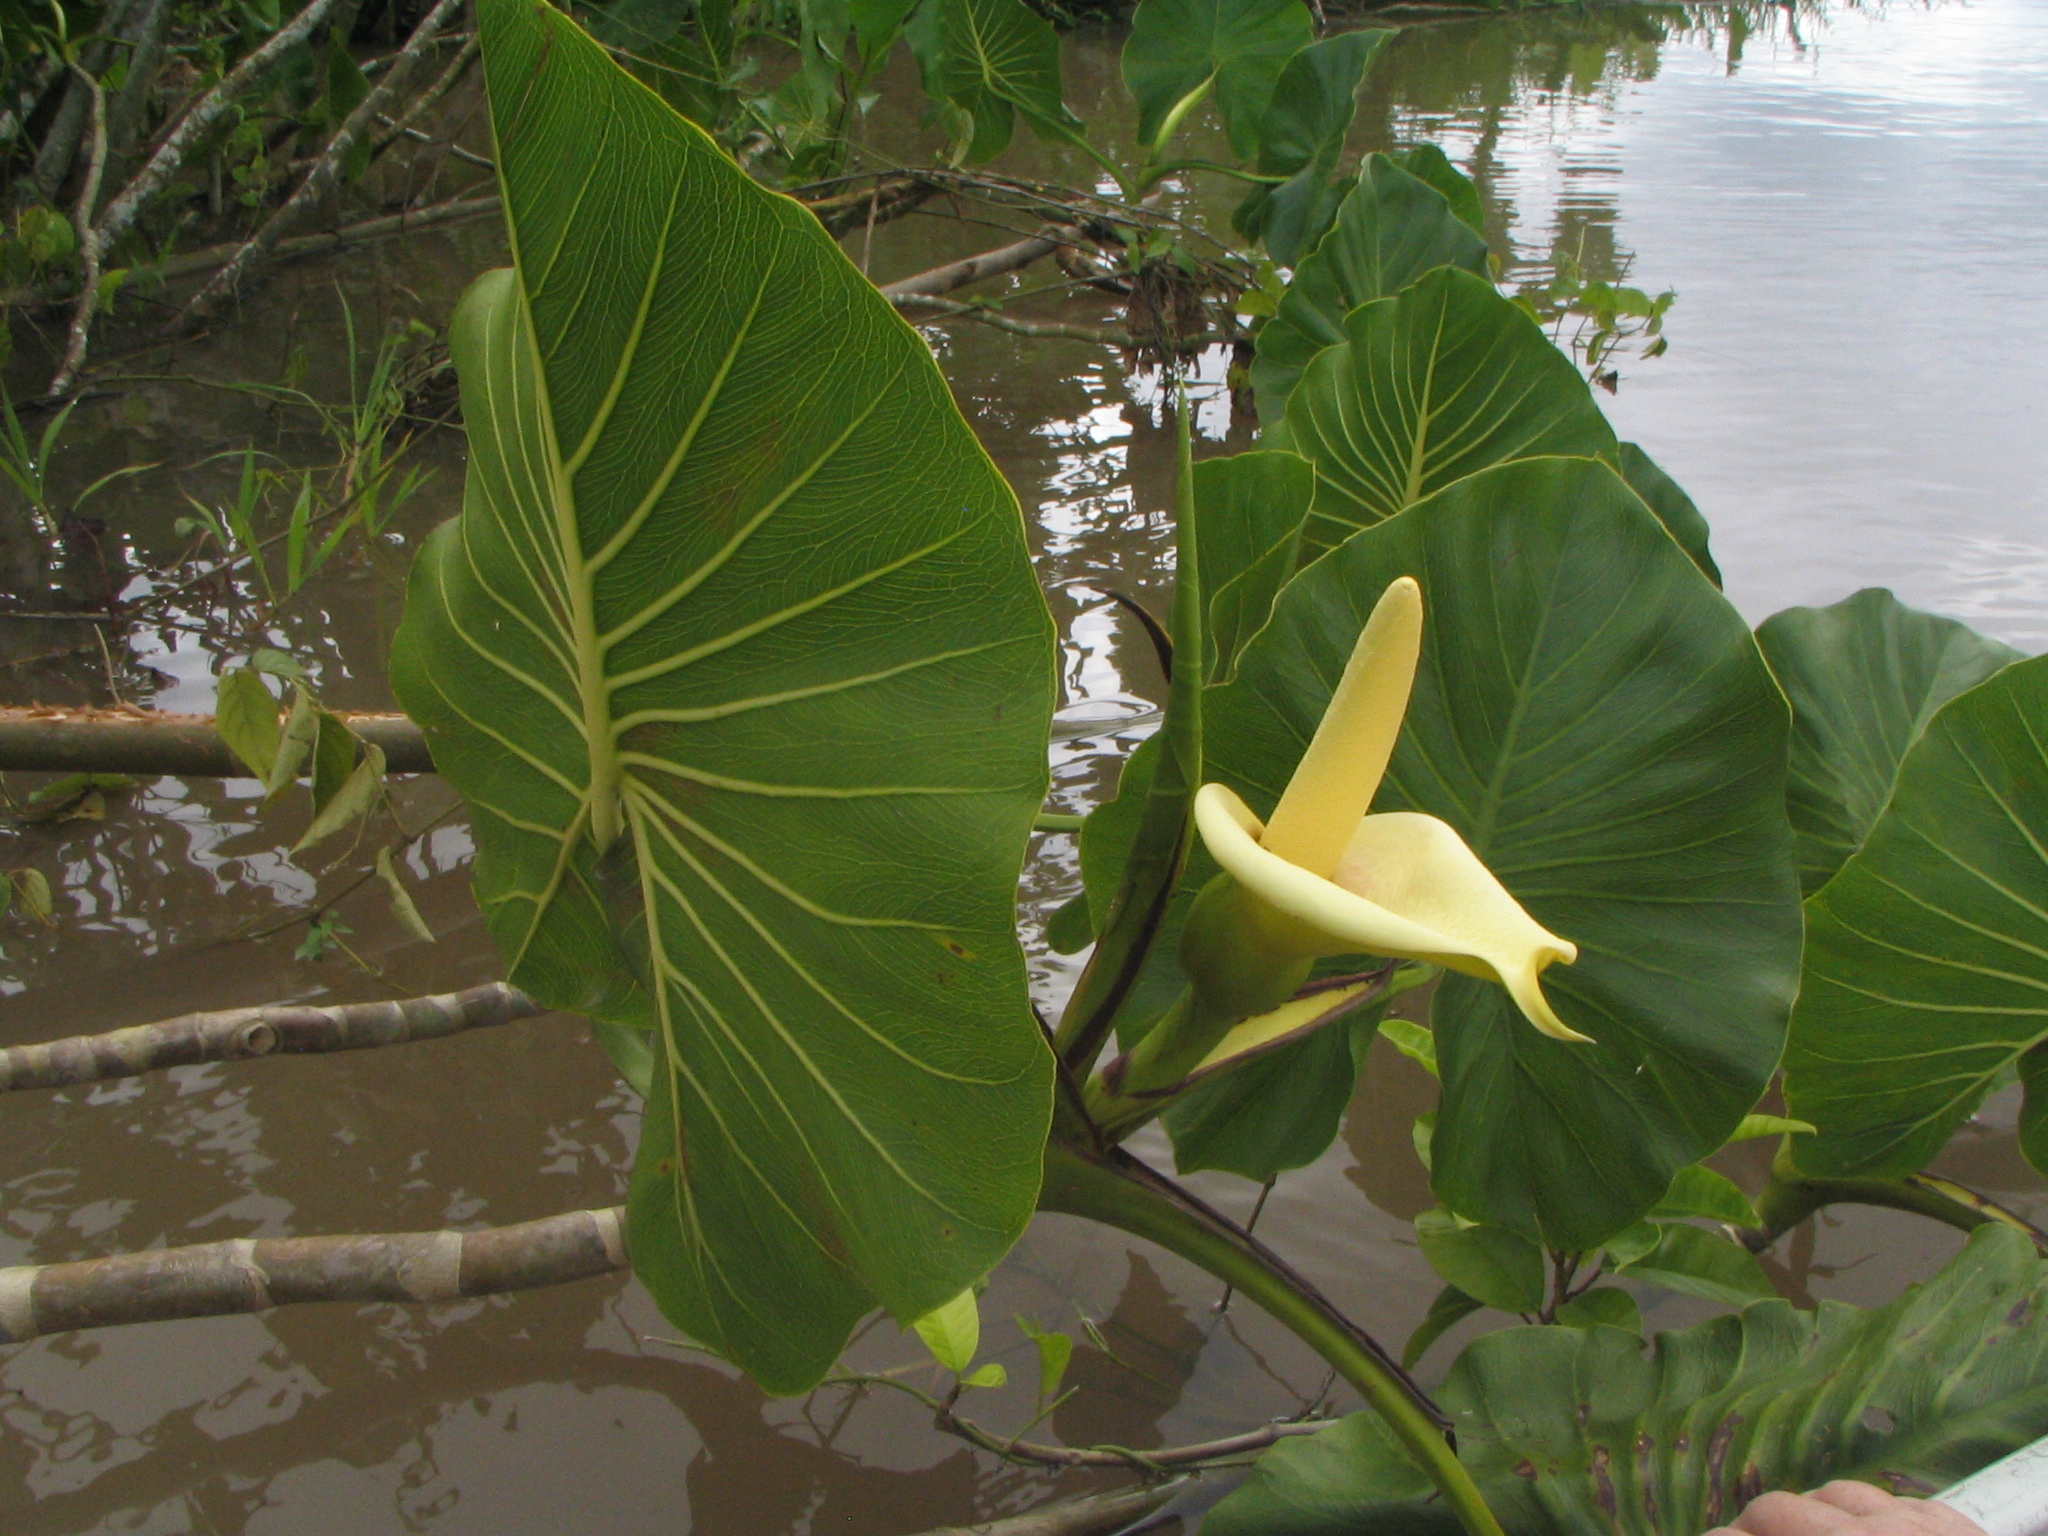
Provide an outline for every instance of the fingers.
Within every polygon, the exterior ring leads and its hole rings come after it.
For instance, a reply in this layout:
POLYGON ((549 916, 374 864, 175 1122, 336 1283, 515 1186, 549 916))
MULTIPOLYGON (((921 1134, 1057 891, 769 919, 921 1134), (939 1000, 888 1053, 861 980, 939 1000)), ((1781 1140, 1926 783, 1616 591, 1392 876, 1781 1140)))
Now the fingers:
POLYGON ((1733 1524, 1719 1528, 1706 1536, 1985 1536, 1978 1525, 1943 1503, 1897 1497, 1861 1482, 1837 1481, 1804 1496, 1780 1492, 1767 1493, 1753 1500, 1733 1524))
POLYGON ((1910 1507, 1909 1501, 1902 1500, 1870 1484, 1856 1481, 1838 1480, 1813 1491, 1806 1496, 1852 1515, 1871 1516, 1886 1514, 1910 1507))
POLYGON ((1732 1531, 1750 1536, 1854 1536, 1859 1522, 1857 1517, 1835 1506, 1790 1493, 1774 1492, 1761 1495, 1750 1503, 1733 1525, 1732 1531))

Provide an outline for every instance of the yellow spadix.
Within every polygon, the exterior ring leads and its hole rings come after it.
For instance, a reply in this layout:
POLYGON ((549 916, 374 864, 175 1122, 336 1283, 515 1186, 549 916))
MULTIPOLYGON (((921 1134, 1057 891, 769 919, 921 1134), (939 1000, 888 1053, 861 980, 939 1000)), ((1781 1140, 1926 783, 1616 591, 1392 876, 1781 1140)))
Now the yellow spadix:
POLYGON ((1577 946, 1540 926, 1509 894, 1452 827, 1434 816, 1407 812, 1368 814, 1401 729, 1420 652, 1423 601, 1416 581, 1402 576, 1388 586, 1363 630, 1318 729, 1272 816, 1264 825, 1232 790, 1212 782, 1197 792, 1195 824, 1211 856, 1272 915, 1258 924, 1261 940, 1301 958, 1351 953, 1422 960, 1502 984, 1537 1029, 1558 1040, 1587 1041, 1558 1018, 1542 992, 1539 976, 1553 961, 1575 962, 1577 946))

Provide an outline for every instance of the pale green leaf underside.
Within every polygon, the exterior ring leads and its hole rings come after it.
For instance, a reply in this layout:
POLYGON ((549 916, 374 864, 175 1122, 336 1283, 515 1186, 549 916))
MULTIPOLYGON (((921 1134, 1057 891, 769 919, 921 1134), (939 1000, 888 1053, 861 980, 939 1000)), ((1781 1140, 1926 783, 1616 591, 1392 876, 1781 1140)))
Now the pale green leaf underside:
MULTIPOLYGON (((2027 1240, 2011 1230, 1989 1225, 1936 1277, 1872 1312, 1826 1301, 1812 1314, 1775 1298, 1689 1329, 1660 1334, 1654 1346, 1615 1328, 1511 1328, 1480 1338, 1461 1355, 1437 1399, 1456 1423, 1460 1452, 1509 1536, 1679 1536, 1722 1525, 1766 1489, 1805 1490, 1846 1475, 1907 1492, 1932 1493, 2048 1431, 2048 1278, 2027 1240)), ((1207 1518, 1209 1536, 1455 1536, 1458 1526, 1372 1414, 1359 1412, 1312 1437, 1289 1440, 1262 1458, 1251 1479, 1207 1518)))
POLYGON ((421 553, 394 655, 394 683, 474 814, 477 893, 515 982, 551 1004, 653 1032, 655 1072, 629 1210, 634 1266, 676 1323, 786 1391, 828 1370, 855 1318, 878 1302, 907 1320, 953 1297, 1000 1258, 1032 1212, 1051 1085, 1011 927, 1013 881, 1045 777, 1043 745, 1051 700, 1050 625, 1030 573, 1016 502, 964 425, 924 347, 798 205, 756 187, 706 138, 621 72, 560 13, 519 0, 483 0, 485 64, 516 269, 486 274, 463 300, 451 334, 472 451, 464 509, 421 553))

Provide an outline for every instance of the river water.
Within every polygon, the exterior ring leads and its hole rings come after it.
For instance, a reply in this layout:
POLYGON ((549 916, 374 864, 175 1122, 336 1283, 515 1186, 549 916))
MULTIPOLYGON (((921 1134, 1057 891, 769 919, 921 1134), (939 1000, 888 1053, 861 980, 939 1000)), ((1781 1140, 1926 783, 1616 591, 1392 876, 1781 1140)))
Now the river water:
MULTIPOLYGON (((2028 0, 1758 10, 1628 8, 1439 22, 1405 31, 1370 80, 1355 135, 1360 150, 1434 138, 1481 177, 1506 282, 1546 283, 1562 250, 1593 274, 1679 292, 1664 357, 1623 360, 1609 414, 1686 484, 1711 521, 1730 596, 1750 618, 1879 583, 2036 652, 2048 643, 2048 302, 2036 254, 2048 244, 2048 8, 2028 0)), ((677 1342, 636 1285, 614 1280, 438 1308, 311 1308, 47 1339, 0 1354, 0 1528, 12 1532, 367 1536, 547 1533, 906 1536, 1092 1486, 1011 1469, 933 1434, 918 1406, 885 1391, 778 1402, 677 1342)), ((620 1198, 638 1109, 577 1023, 547 1019, 401 1050, 199 1069, 0 1104, 0 1265, 218 1239, 509 1222, 620 1198)), ((291 863, 292 817, 259 816, 253 785, 158 781, 115 800, 106 819, 0 831, 0 865, 41 867, 60 886, 58 930, 0 930, 0 1044, 272 999, 391 995, 345 961, 294 959, 303 926, 250 940, 350 877, 351 856, 291 863)), ((965 411, 1020 493, 1063 633, 1068 704, 1055 750, 1056 798, 1078 810, 1101 796, 1160 689, 1143 641, 1104 598, 1113 586, 1160 610, 1170 589, 1170 431, 1158 383, 1106 348, 953 325, 931 333, 965 411)), ((1322 1399, 1326 1376, 1294 1341, 1178 1260, 1057 1216, 1036 1225, 984 1298, 989 1349, 1018 1383, 975 1409, 998 1430, 1026 1421, 1035 1366, 1014 1314, 1082 1337, 1069 1380, 1084 1389, 1034 1434, 1148 1448, 1234 1431, 1322 1399)), ((339 293, 367 332, 394 318, 441 324, 463 281, 501 257, 495 232, 480 225, 281 274, 230 329, 80 408, 57 479, 71 491, 119 464, 163 464, 116 486, 94 509, 139 558, 167 559, 179 542, 168 507, 230 496, 234 465, 213 458, 251 441, 308 463, 317 449, 297 416, 189 380, 279 379, 300 357, 309 390, 342 392, 339 293)), ((1275 1191, 1259 1229, 1382 1338, 1405 1337, 1436 1288, 1406 1234, 1428 1191, 1408 1136, 1429 1084, 1392 1051, 1376 1050, 1339 1144, 1275 1191)), ((330 703, 373 708, 410 544, 457 503, 459 443, 429 449, 441 472, 368 556, 352 556, 277 619, 272 638, 314 664, 330 703)), ((164 708, 210 708, 212 653, 201 633, 138 633, 105 657, 61 625, 15 624, 0 688, 11 699, 106 699, 107 680, 164 708)), ((455 814, 406 856, 437 945, 410 943, 373 896, 343 906, 351 946, 402 992, 449 989, 498 973, 466 893, 467 835, 455 814)), ((1802 1229, 1769 1262, 1787 1295, 1877 1302, 1949 1255, 1956 1239, 1905 1217, 1857 1211, 1802 1229)), ((2039 1215, 2048 1200, 2015 1149, 2010 1104, 1996 1104, 1947 1153, 1941 1169, 2039 1215)), ((880 281, 997 241, 987 229, 918 217, 849 240, 880 281)), ((1091 121, 1113 119, 1114 34, 1069 40, 1070 98, 1091 121)), ((1243 444, 1216 356, 1204 360, 1197 419, 1209 452, 1243 444)), ((1025 875, 1036 914, 1073 888, 1072 847, 1048 837, 1025 875)), ((848 1357, 868 1370, 916 1360, 917 1349, 882 1323, 848 1357)), ((447 789, 426 779, 399 794, 411 826, 449 809, 447 789)), ((1682 1325, 1701 1307, 1645 1293, 1651 1326, 1682 1325)), ((1196 1187, 1240 1213, 1256 1191, 1213 1174, 1196 1187)), ((1048 1001, 1071 977, 1067 961, 1034 954, 1048 1001)), ((1077 177, 1081 168, 1026 147, 1014 165, 1077 177)), ((1043 313, 1103 319, 1085 298, 1043 313)), ((1440 1374, 1468 1324, 1424 1368, 1440 1374)))

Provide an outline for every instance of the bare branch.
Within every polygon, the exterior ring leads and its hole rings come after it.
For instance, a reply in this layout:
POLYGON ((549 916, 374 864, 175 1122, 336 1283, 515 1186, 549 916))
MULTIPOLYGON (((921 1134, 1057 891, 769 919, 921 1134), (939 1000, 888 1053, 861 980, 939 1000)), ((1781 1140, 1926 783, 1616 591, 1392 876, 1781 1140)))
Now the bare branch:
POLYGON ((569 1283, 627 1268, 623 1207, 570 1212, 497 1229, 225 1241, 56 1264, 0 1269, 0 1343, 18 1343, 53 1333, 164 1320, 261 1312, 280 1306, 318 1302, 427 1303, 569 1283))
POLYGON ((236 292, 245 276, 268 257, 290 229, 323 197, 339 178, 342 168, 358 141, 375 126, 379 115, 408 81, 426 49, 466 0, 438 0, 372 89, 341 124, 299 186, 213 278, 191 297, 168 329, 180 331, 209 316, 223 301, 236 292))
MULTIPOLYGON (((125 709, 59 709, 32 707, 0 707, 0 772, 89 772, 192 777, 247 777, 249 772, 218 734, 213 716, 159 713, 125 709)), ((389 773, 428 773, 436 771, 423 734, 417 725, 401 713, 338 712, 341 720, 361 739, 382 749, 389 773)))
MULTIPOLYGON (((310 0, 309 4, 194 103, 148 161, 106 208, 95 225, 78 231, 82 260, 95 264, 132 225, 144 206, 162 190, 182 164, 186 154, 233 105, 238 95, 261 78, 286 53, 304 39, 325 17, 334 0, 310 0)), ((83 365, 91 318, 99 300, 94 285, 88 284, 79 296, 66 360, 48 390, 53 397, 69 390, 83 365)))
POLYGON ((1018 270, 1048 255, 1070 241, 1071 236, 1058 230, 1049 229, 1022 241, 937 267, 883 286, 880 291, 893 301, 912 296, 937 296, 989 277, 1018 270))
MULTIPOLYGON (((82 68, 76 68, 76 77, 89 95, 91 146, 87 174, 74 211, 73 224, 78 231, 90 229, 105 167, 108 150, 106 100, 100 81, 82 68)), ((81 270, 81 293, 59 378, 74 378, 84 359, 91 320, 98 309, 101 272, 100 247, 89 238, 80 240, 81 270)))
POLYGON ((63 1087, 133 1076, 183 1065, 285 1054, 329 1053, 420 1041, 511 1022, 544 1012, 537 1002, 505 983, 492 983, 459 992, 398 1000, 332 1006, 278 1005, 197 1013, 108 1032, 0 1050, 0 1091, 63 1087))
POLYGON ((1152 1488, 1139 1488, 1089 1496, 1048 1506, 1019 1515, 970 1526, 953 1526, 927 1532, 923 1536, 1108 1536, 1162 1507, 1174 1496, 1175 1487, 1168 1485, 1152 1488))
POLYGON ((937 311, 937 317, 966 319, 1015 334, 1037 338, 1069 339, 1127 349, 1134 345, 1127 333, 1114 327, 1058 322, 1037 322, 1017 320, 987 306, 960 303, 929 295, 914 293, 891 297, 899 308, 937 311))
POLYGON ((480 33, 472 33, 433 84, 410 104, 405 111, 375 143, 372 150, 373 158, 380 155, 403 134, 419 122, 462 78, 480 55, 480 33))

